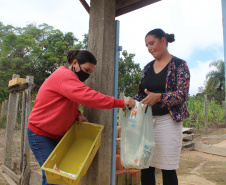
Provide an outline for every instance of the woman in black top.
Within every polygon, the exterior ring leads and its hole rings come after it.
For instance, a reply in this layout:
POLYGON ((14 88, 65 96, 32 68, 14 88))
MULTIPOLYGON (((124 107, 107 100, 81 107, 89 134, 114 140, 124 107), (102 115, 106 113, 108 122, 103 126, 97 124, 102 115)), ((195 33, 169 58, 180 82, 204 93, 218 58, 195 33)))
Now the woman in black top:
POLYGON ((190 80, 190 74, 186 62, 170 54, 167 47, 169 42, 170 43, 174 41, 174 34, 166 34, 162 29, 154 29, 145 35, 145 42, 149 52, 155 59, 146 65, 144 68, 141 80, 139 84, 138 93, 133 98, 145 104, 152 106, 155 143, 155 148, 150 168, 141 170, 141 181, 142 185, 155 185, 155 168, 161 169, 163 176, 163 185, 178 185, 178 181, 176 171, 179 167, 179 160, 182 144, 182 124, 184 119, 188 118, 189 114, 184 102, 187 100, 190 80))

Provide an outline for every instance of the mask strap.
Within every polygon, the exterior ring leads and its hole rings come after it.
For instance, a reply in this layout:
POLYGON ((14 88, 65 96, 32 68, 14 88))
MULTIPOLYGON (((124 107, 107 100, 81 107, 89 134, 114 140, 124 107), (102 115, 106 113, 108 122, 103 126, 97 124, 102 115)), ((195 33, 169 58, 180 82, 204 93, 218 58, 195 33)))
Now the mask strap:
MULTIPOLYGON (((74 72, 76 72, 75 67, 74 68, 73 65, 71 70, 74 72)), ((80 70, 82 70, 80 64, 78 63, 80 70)))
POLYGON ((79 62, 78 63, 80 70, 82 70, 80 65, 79 62))
POLYGON ((75 72, 75 67, 72 66, 71 70, 74 72, 75 72))

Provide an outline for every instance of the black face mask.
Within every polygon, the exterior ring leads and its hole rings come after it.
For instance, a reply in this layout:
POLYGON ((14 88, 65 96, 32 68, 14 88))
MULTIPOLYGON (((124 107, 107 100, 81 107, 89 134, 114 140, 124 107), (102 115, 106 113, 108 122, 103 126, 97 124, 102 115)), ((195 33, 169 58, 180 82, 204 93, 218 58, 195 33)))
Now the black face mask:
POLYGON ((78 64, 80 68, 80 71, 78 72, 76 72, 74 66, 73 68, 73 65, 71 70, 78 76, 79 80, 83 82, 84 81, 89 78, 90 74, 89 74, 85 72, 81 69, 80 64, 78 64))

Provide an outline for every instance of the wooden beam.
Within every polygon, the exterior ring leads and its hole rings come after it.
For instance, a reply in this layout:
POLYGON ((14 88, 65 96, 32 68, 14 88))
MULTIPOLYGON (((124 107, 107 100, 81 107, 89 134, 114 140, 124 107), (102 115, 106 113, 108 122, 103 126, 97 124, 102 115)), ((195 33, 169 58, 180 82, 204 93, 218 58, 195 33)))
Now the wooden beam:
POLYGON ((87 0, 80 0, 81 3, 89 14, 90 11, 90 8, 86 1, 87 0))
POLYGON ((116 9, 118 9, 124 7, 125 7, 134 3, 141 1, 142 0, 116 0, 116 9))
POLYGON ((194 134, 189 134, 183 133, 183 140, 193 140, 194 138, 194 134))
POLYGON ((8 88, 8 92, 17 92, 22 91, 28 88, 28 83, 24 83, 24 84, 17 85, 9 87, 8 88))
POLYGON ((2 173, 2 175, 7 182, 11 185, 17 185, 6 173, 2 173))
POLYGON ((7 167, 4 165, 2 165, 2 168, 3 172, 4 172, 17 183, 20 184, 21 178, 21 176, 16 174, 7 167))
POLYGON ((191 145, 195 143, 194 141, 188 141, 186 142, 182 141, 182 147, 185 147, 191 145))
POLYGON ((192 128, 189 128, 183 127, 182 130, 183 133, 193 133, 194 132, 192 128))
POLYGON ((182 147, 181 151, 186 152, 184 151, 189 151, 194 150, 194 144, 192 144, 189 146, 182 147))
POLYGON ((140 0, 136 2, 135 1, 137 0, 131 0, 131 2, 134 1, 134 3, 124 7, 117 9, 116 10, 116 17, 130 12, 146 6, 154 3, 159 1, 161 0, 140 0))

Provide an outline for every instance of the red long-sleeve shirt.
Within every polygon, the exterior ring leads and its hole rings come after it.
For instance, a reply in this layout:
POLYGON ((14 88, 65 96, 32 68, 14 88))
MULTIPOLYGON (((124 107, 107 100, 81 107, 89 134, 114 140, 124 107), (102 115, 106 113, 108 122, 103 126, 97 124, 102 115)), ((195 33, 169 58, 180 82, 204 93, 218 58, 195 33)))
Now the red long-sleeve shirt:
POLYGON ((104 95, 90 88, 80 81, 77 75, 69 69, 65 67, 61 66, 53 73, 45 81, 42 85, 39 90, 32 110, 28 119, 29 123, 28 127, 35 133, 39 135, 42 135, 57 139, 60 139, 64 135, 74 122, 81 113, 78 109, 78 104, 82 104, 89 107, 103 109, 111 109, 117 107, 124 108, 124 100, 104 95))

